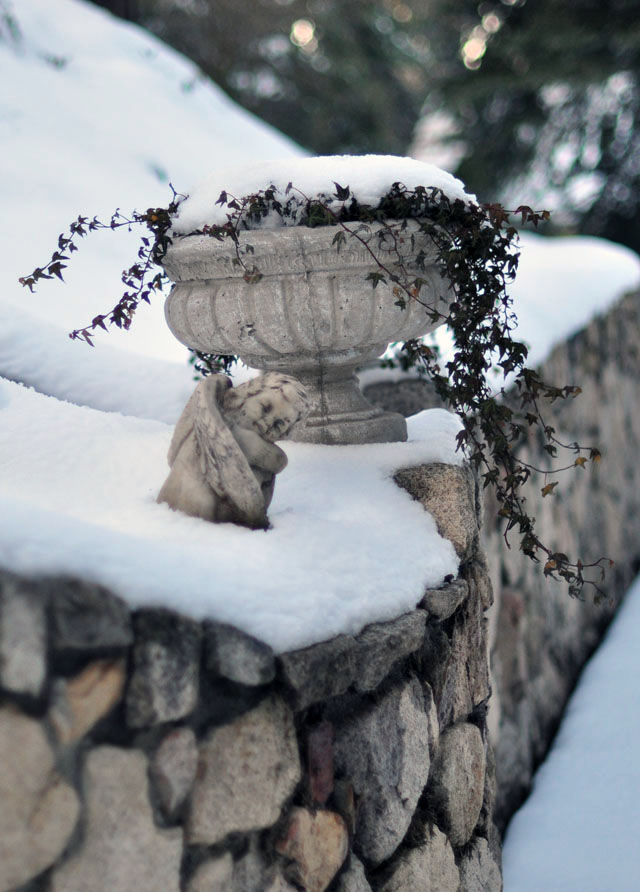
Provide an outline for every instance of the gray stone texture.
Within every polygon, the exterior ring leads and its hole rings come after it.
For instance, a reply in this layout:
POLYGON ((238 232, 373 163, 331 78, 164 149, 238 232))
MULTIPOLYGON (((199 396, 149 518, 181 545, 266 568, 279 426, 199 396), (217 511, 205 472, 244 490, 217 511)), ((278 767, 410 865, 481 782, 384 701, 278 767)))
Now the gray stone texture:
POLYGON ((497 861, 501 864, 501 842, 493 817, 496 795, 496 774, 495 755, 492 747, 487 740, 486 753, 485 786, 480 817, 476 826, 476 831, 479 835, 487 838, 497 861))
POLYGON ((356 824, 356 802, 353 784, 346 778, 335 778, 332 801, 336 808, 345 820, 351 837, 355 836, 356 824))
POLYGON ((429 722, 425 710, 424 694, 420 682, 414 677, 379 698, 377 702, 345 721, 336 731, 334 752, 336 771, 352 783, 358 803, 355 834, 356 852, 372 863, 379 864, 393 853, 406 833, 429 774, 430 758, 429 722))
POLYGON ((438 828, 433 825, 427 829, 425 842, 419 847, 405 850, 390 867, 386 878, 379 888, 379 892, 460 892, 460 878, 453 851, 448 839, 438 828))
POLYGON ((352 636, 340 635, 326 642, 281 655, 278 659, 284 681, 295 693, 295 709, 303 709, 314 703, 345 693, 354 682, 357 670, 357 646, 352 636))
POLYGON ((479 728, 469 723, 462 723, 449 728, 441 735, 429 783, 427 794, 431 805, 436 809, 439 823, 454 847, 465 845, 470 839, 479 819, 484 798, 486 761, 484 744, 479 728))
POLYGON ((255 708, 229 724, 213 730, 200 745, 198 781, 192 794, 187 822, 187 837, 190 844, 213 844, 221 841, 230 833, 240 831, 247 832, 271 826, 278 820, 283 806, 292 794, 302 775, 292 713, 282 700, 271 695, 255 708))
POLYGON ((452 542, 457 553, 461 560, 468 560, 476 550, 478 539, 478 519, 476 509, 476 488, 473 473, 468 465, 461 467, 440 463, 432 463, 397 471, 394 475, 395 482, 409 492, 434 518, 440 535, 452 542))
POLYGON ((417 610, 389 622, 372 624, 366 627, 356 640, 358 646, 357 659, 357 672, 354 686, 357 691, 366 692, 377 688, 387 675, 396 662, 419 649, 423 642, 426 620, 425 611, 417 610))
POLYGON ((41 724, 22 714, 12 707, 7 706, 0 709, 0 892, 8 892, 17 888, 47 868, 59 857, 70 838, 76 824, 80 806, 75 790, 56 771, 54 755, 41 724))
POLYGON ((363 865, 355 855, 350 854, 346 867, 340 874, 336 881, 335 892, 372 892, 371 886, 367 880, 363 865))
POLYGON ((226 853, 217 857, 212 858, 202 863, 193 874, 187 886, 187 892, 231 892, 233 881, 233 859, 230 853, 226 853))
POLYGON ((198 748, 195 734, 191 728, 184 727, 171 730, 163 739, 151 758, 150 771, 150 778, 161 809, 166 818, 173 820, 184 803, 194 784, 198 763, 198 748))
POLYGON ((349 850, 349 836, 345 822, 337 813, 321 809, 312 811, 305 808, 295 807, 291 811, 283 834, 276 843, 276 850, 292 863, 286 871, 290 878, 308 892, 324 892, 344 862, 349 850))
POLYGON ((41 694, 47 671, 47 638, 46 615, 47 603, 41 589, 22 581, 10 574, 0 572, 0 687, 12 693, 37 697, 41 694))
MULTIPOLYGON (((362 386, 364 396, 375 406, 385 411, 399 412, 406 418, 418 413, 426 409, 446 407, 436 392, 433 382, 430 378, 422 377, 413 377, 407 376, 393 382, 382 379, 362 386)), ((373 368, 379 369, 379 362, 373 368)))
MULTIPOLYGON (((410 301, 405 308, 398 307, 388 284, 381 283, 375 290, 366 275, 378 269, 372 250, 388 261, 390 248, 374 240, 370 250, 349 238, 343 247, 332 244, 336 232, 330 227, 289 227, 272 232, 265 229, 240 234, 239 251, 251 244, 251 261, 262 273, 260 281, 247 285, 242 269, 235 268, 236 245, 219 243, 205 236, 189 236, 173 242, 163 261, 167 274, 177 283, 166 302, 165 313, 169 327, 180 341, 200 351, 238 354, 250 367, 291 374, 300 380, 311 398, 312 412, 306 424, 294 432, 294 438, 309 442, 332 443, 386 442, 406 439, 406 423, 398 413, 384 413, 367 402, 358 387, 354 369, 381 355, 389 342, 424 335, 436 327, 418 301, 410 301)), ((420 274, 435 295, 442 295, 442 280, 433 260, 433 248, 411 220, 405 223, 427 255, 426 267, 420 274)))
POLYGON ((52 892, 102 892, 106 889, 134 890, 138 892, 178 892, 182 845, 182 831, 178 829, 163 830, 155 826, 148 796, 147 759, 141 751, 102 746, 87 753, 83 782, 85 798, 84 831, 80 846, 52 873, 51 884, 52 892))
POLYGON ((139 610, 134 619, 136 641, 133 650, 133 671, 126 695, 127 722, 131 727, 140 728, 182 718, 193 711, 198 701, 201 629, 199 624, 170 610, 139 610))
MULTIPOLYGON (((606 600, 600 605, 593 604, 594 590, 586 588, 584 602, 569 598, 565 584, 544 578, 542 568, 522 558, 516 544, 510 551, 502 546, 502 529, 496 519, 496 506, 488 499, 485 531, 496 600, 492 616, 492 667, 494 686, 489 722, 497 757, 498 793, 495 815, 501 829, 527 794, 535 768, 543 759, 582 666, 596 646, 612 614, 637 574, 640 526, 640 391, 637 384, 640 379, 640 291, 624 296, 603 316, 597 317, 565 343, 555 348, 541 368, 542 379, 558 384, 578 384, 583 392, 577 399, 559 400, 545 408, 546 417, 566 442, 576 441, 599 447, 603 460, 560 476, 560 484, 552 497, 542 498, 543 481, 534 475, 525 492, 528 510, 536 516, 536 533, 569 555, 589 562, 604 555, 615 560, 615 566, 607 571, 605 583, 606 600)), ((532 445, 522 456, 541 468, 546 457, 532 445)))
POLYGON ((334 728, 331 722, 323 721, 309 730, 306 741, 306 756, 309 793, 314 804, 325 805, 334 788, 333 737, 334 728))
POLYGON ((432 689, 428 682, 423 681, 422 686, 429 731, 430 756, 433 758, 439 742, 440 732, 440 726, 437 706, 432 689))
MULTIPOLYGON (((491 684, 489 670, 488 641, 488 625, 478 596, 468 598, 455 617, 451 639, 452 649, 452 658, 455 662, 458 674, 462 676, 465 666, 469 697, 472 709, 489 700, 491 692, 491 684)), ((444 716, 447 725, 459 717, 454 710, 450 717, 444 716)), ((459 685, 463 687, 463 681, 461 676, 459 685)))
POLYGON ((448 619, 469 595, 469 584, 463 579, 458 579, 437 589, 426 589, 421 606, 440 621, 448 619))
POLYGON ((479 598, 484 610, 488 610, 494 604, 494 593, 487 558, 484 550, 479 549, 473 562, 468 566, 466 575, 472 596, 479 598))
MULTIPOLYGON (((266 882, 262 882, 259 887, 255 889, 255 892, 299 892, 299 886, 295 886, 289 883, 279 870, 270 875, 266 882)), ((235 887, 233 892, 236 892, 235 887)))
POLYGON ((273 863, 268 862, 260 845, 258 834, 254 834, 250 837, 247 849, 235 864, 233 880, 233 892, 260 892, 267 888, 271 889, 277 870, 273 863))
POLYGON ((448 635, 440 625, 429 625, 421 655, 423 670, 432 687, 437 704, 440 727, 444 728, 462 719, 466 719, 475 708, 488 700, 491 690, 488 662, 488 630, 478 592, 464 601, 450 622, 448 635))
POLYGON ((273 651, 269 646, 231 625, 206 621, 203 625, 203 643, 205 659, 205 671, 213 677, 223 677, 231 681, 250 686, 264 685, 272 681, 275 676, 275 659, 273 651))
POLYGON ((426 617, 425 611, 417 610, 389 622, 370 624, 357 636, 341 635, 325 642, 285 654, 279 658, 284 680, 296 693, 296 708, 302 709, 316 702, 345 693, 351 687, 360 692, 365 692, 375 689, 389 673, 397 662, 420 648, 423 642, 426 617))
POLYGON ((54 650, 75 652, 129 647, 133 640, 130 612, 124 601, 102 586, 64 577, 47 580, 50 597, 52 644, 54 650))
POLYGON ((493 857, 487 840, 481 837, 477 837, 466 852, 461 856, 459 865, 460 875, 460 892, 502 892, 502 878, 500 868, 493 857))
POLYGON ((254 834, 250 838, 248 847, 245 853, 235 861, 233 876, 233 882, 228 892, 297 892, 298 887, 293 886, 283 877, 281 859, 274 861, 274 854, 269 847, 270 858, 266 856, 260 844, 258 835, 254 834))

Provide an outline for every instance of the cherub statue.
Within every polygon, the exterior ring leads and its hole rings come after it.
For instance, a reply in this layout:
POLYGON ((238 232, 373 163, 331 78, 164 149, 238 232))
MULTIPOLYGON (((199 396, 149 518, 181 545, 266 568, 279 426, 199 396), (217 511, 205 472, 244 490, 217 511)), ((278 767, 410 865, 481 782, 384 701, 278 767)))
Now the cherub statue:
POLYGON ((287 454, 273 442, 286 437, 295 425, 309 414, 309 401, 303 387, 295 378, 275 372, 269 372, 233 389, 230 379, 223 375, 211 375, 197 385, 176 426, 168 453, 170 472, 156 501, 168 503, 171 508, 217 523, 231 522, 257 529, 268 528, 267 510, 273 495, 275 476, 287 466, 287 454))

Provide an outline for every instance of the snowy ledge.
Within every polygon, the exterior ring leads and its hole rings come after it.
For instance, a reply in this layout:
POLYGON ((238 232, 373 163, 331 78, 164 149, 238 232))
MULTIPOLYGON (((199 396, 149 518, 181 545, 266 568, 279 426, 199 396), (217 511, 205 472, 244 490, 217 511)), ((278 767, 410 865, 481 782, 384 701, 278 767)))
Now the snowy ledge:
POLYGON ((438 587, 447 575, 457 576, 459 559, 451 542, 440 537, 432 517, 391 479, 394 471, 431 462, 462 465, 462 455, 455 450, 459 419, 444 410, 431 410, 409 419, 409 442, 339 448, 284 442, 290 465, 278 479, 270 516, 273 528, 264 534, 229 525, 214 526, 179 514, 154 501, 167 472, 166 455, 172 432, 171 425, 63 403, 0 379, 0 460, 5 471, 0 492, 0 566, 24 574, 69 574, 106 585, 134 606, 168 607, 197 620, 211 618, 237 626, 282 652, 328 639, 340 633, 356 633, 369 623, 389 620, 415 608, 426 587, 438 587))

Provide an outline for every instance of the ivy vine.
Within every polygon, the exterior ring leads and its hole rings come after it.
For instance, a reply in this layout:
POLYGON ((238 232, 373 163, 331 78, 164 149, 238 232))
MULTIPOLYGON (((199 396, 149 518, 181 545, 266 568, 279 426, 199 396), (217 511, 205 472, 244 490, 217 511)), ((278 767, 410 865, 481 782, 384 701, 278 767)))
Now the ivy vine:
MULTIPOLYGON (((385 363, 417 368, 432 378, 439 396, 463 420, 458 442, 485 485, 494 488, 507 545, 513 531, 518 535, 522 552, 535 562, 543 562, 544 575, 565 580, 572 596, 580 597, 586 584, 594 587, 599 601, 606 566, 613 563, 603 557, 586 564, 557 551, 538 537, 534 517, 529 514, 521 489, 535 471, 544 476, 543 497, 554 496, 558 482, 548 478, 570 468, 582 468, 601 457, 597 447, 562 442, 544 416, 545 403, 577 397, 581 388, 571 385, 558 386, 546 383, 535 370, 526 367, 527 347, 512 336, 516 321, 507 287, 514 278, 518 267, 517 231, 513 219, 536 227, 550 215, 523 205, 510 212, 498 204, 479 204, 450 198, 439 189, 419 186, 412 190, 397 182, 375 207, 358 202, 348 186, 336 183, 333 194, 309 197, 290 183, 282 195, 274 186, 241 198, 222 192, 217 203, 224 209, 225 223, 205 226, 196 232, 219 241, 230 239, 235 247, 235 262, 247 283, 258 282, 262 275, 254 263, 252 246, 239 234, 258 227, 274 214, 283 225, 331 226, 337 229, 333 241, 338 250, 353 238, 368 250, 376 269, 367 275, 374 289, 383 286, 402 309, 414 300, 420 303, 430 321, 448 325, 456 348, 443 367, 437 352, 420 340, 403 342, 396 358, 385 363), (438 310, 426 277, 427 254, 421 246, 425 237, 434 249, 445 292, 452 288, 453 296, 446 310, 438 310), (524 460, 518 447, 527 443, 532 427, 540 432, 551 467, 541 469, 524 460), (495 366, 514 382, 509 400, 502 389, 495 393, 486 377, 495 366), (562 450, 571 459, 558 467, 553 464, 562 450), (375 248, 386 247, 383 255, 375 248)), ((108 222, 79 216, 61 236, 50 261, 19 280, 32 292, 41 280, 62 276, 79 240, 95 230, 140 226, 145 230, 135 262, 122 273, 123 295, 112 310, 69 334, 92 345, 95 331, 113 326, 129 329, 139 303, 149 301, 169 280, 159 267, 171 242, 176 215, 183 197, 173 190, 170 205, 124 216, 118 209, 108 222)), ((192 360, 200 374, 229 371, 237 357, 196 352, 192 360)))

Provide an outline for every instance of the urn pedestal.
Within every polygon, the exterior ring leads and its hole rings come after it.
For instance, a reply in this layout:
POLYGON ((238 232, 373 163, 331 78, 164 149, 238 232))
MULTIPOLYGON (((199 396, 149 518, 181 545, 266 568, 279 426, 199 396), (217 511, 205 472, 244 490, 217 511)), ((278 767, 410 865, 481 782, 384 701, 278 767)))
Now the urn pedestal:
POLYGON ((338 444, 385 442, 407 440, 406 424, 402 416, 375 408, 362 396, 355 374, 356 368, 383 354, 389 343, 419 337, 435 329, 439 323, 431 321, 423 305, 424 301, 444 313, 452 296, 434 263, 434 251, 415 223, 409 222, 398 243, 380 242, 375 234, 366 247, 350 235, 340 247, 333 243, 337 227, 262 229, 240 233, 238 250, 246 267, 260 271, 259 282, 247 282, 232 240, 219 241, 203 234, 177 238, 166 253, 163 266, 175 284, 166 302, 165 311, 168 326, 181 343, 203 352, 238 355, 249 367, 292 374, 302 382, 312 401, 312 412, 303 427, 293 432, 291 439, 315 443, 338 444), (371 253, 389 268, 402 255, 416 255, 421 248, 426 253, 425 268, 417 273, 429 283, 421 289, 420 302, 409 300, 405 308, 398 306, 390 284, 380 283, 374 288, 367 275, 380 269, 371 253))

